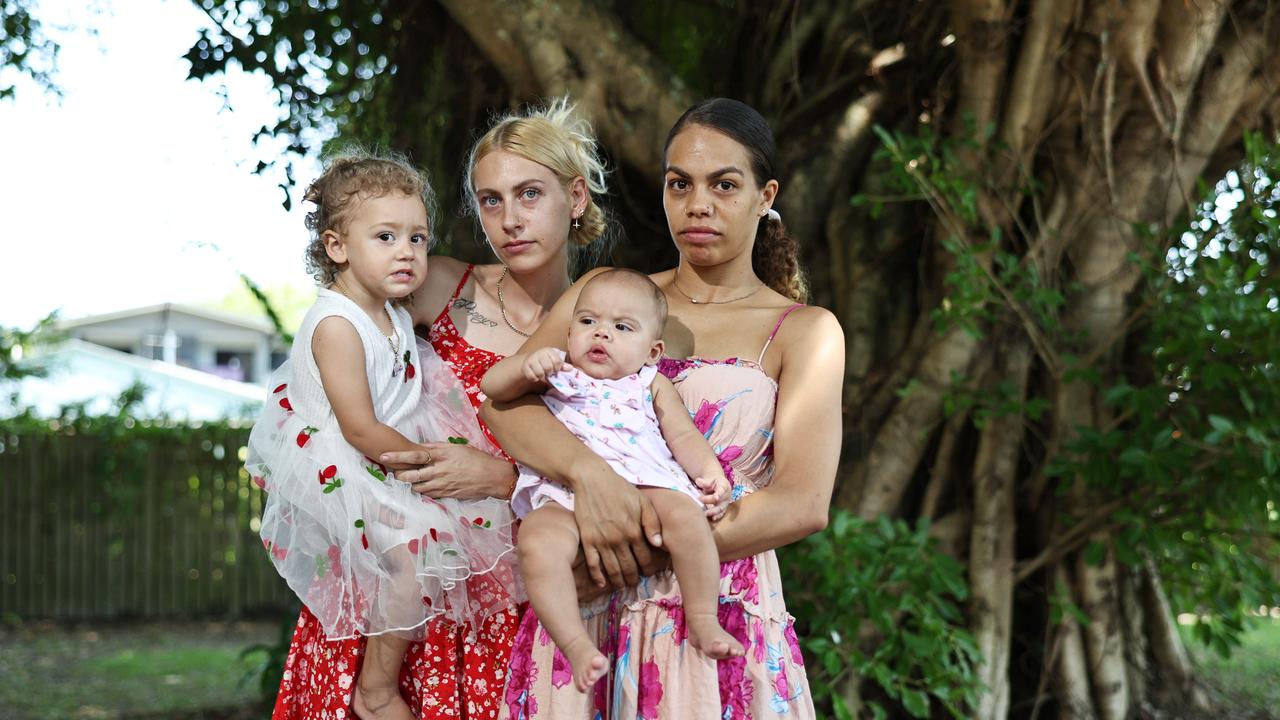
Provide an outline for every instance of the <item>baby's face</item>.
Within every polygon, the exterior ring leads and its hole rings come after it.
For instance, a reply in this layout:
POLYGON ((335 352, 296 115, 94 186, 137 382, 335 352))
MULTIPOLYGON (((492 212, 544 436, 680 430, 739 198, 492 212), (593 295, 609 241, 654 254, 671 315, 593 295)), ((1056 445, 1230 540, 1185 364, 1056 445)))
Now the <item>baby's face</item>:
POLYGON ((661 329, 653 301, 648 293, 625 282, 593 281, 584 288, 576 304, 568 338, 567 357, 572 364, 596 379, 617 379, 639 371, 643 366, 657 362, 662 352, 661 329))

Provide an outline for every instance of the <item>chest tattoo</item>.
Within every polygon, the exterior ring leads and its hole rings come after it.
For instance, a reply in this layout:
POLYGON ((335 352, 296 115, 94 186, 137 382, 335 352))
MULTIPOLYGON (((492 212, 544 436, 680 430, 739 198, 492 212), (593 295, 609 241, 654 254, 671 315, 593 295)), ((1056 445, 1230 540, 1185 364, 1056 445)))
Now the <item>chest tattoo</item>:
POLYGON ((453 303, 453 307, 466 310, 468 321, 474 324, 483 325, 490 327, 497 327, 497 321, 491 320, 477 311, 475 302, 464 298, 456 298, 453 303))

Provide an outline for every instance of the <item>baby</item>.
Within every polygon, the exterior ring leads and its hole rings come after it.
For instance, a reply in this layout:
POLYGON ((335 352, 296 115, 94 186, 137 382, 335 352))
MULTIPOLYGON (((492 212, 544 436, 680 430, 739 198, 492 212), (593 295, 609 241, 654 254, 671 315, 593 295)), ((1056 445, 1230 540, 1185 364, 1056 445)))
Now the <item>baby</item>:
MULTIPOLYGON (((624 478, 640 488, 660 516, 664 541, 682 590, 686 621, 692 645, 715 659, 741 655, 744 648, 718 624, 719 558, 707 518, 719 519, 728 503, 729 485, 718 459, 693 422, 671 382, 657 372, 656 365, 663 352, 667 304, 662 291, 643 273, 615 268, 595 276, 582 289, 574 309, 565 352, 551 347, 513 355, 496 364, 486 375, 480 388, 494 400, 511 400, 529 392, 546 390, 543 400, 555 416, 624 478), (721 499, 714 507, 703 508, 703 492, 721 499)), ((571 567, 580 543, 571 490, 522 466, 511 506, 523 520, 518 536, 518 552, 530 602, 545 628, 573 666, 574 685, 583 692, 606 672, 606 660, 590 640, 580 618, 571 567)))

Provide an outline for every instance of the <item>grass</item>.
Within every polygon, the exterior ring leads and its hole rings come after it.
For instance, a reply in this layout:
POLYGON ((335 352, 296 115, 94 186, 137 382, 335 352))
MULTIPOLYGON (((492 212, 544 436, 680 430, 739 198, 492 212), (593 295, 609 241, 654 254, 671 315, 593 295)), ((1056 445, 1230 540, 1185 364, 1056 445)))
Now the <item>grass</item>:
POLYGON ((221 718, 262 716, 254 684, 241 684, 241 679, 254 663, 254 658, 240 658, 243 647, 275 638, 275 623, 149 623, 82 628, 33 623, 0 630, 0 706, 8 720, 164 718, 221 718))
MULTIPOLYGON (((280 632, 277 622, 259 623, 167 623, 121 624, 81 628, 44 624, 28 624, 0 628, 0 716, 7 720, 178 720, 259 718, 270 714, 258 704, 255 684, 241 684, 241 679, 259 658, 240 658, 243 647, 274 640, 280 632)), ((1215 703, 1221 708, 1232 708, 1232 718, 1280 720, 1280 620, 1261 620, 1242 637, 1243 643, 1227 660, 1193 640, 1189 628, 1181 628, 1185 642, 1215 703)))
POLYGON ((1241 646, 1233 650, 1230 657, 1224 659, 1211 649, 1195 641, 1191 636, 1190 628, 1181 627, 1183 638, 1204 682, 1219 705, 1240 712, 1240 717, 1261 718, 1280 718, 1280 620, 1260 618, 1254 626, 1247 629, 1241 646))

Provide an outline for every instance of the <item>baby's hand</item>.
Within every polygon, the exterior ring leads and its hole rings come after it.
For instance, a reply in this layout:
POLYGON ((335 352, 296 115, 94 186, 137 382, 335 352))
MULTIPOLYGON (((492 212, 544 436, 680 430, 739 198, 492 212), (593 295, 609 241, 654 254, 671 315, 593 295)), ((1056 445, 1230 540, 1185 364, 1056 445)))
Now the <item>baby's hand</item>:
POLYGON ((563 363, 559 353, 555 348, 545 347, 530 353, 525 360, 523 367, 523 374, 527 380, 545 383, 548 376, 561 369, 563 363))
POLYGON ((700 498, 706 509, 706 515, 711 522, 717 521, 724 516, 732 497, 731 486, 722 471, 712 476, 695 478, 694 482, 705 494, 700 498))

